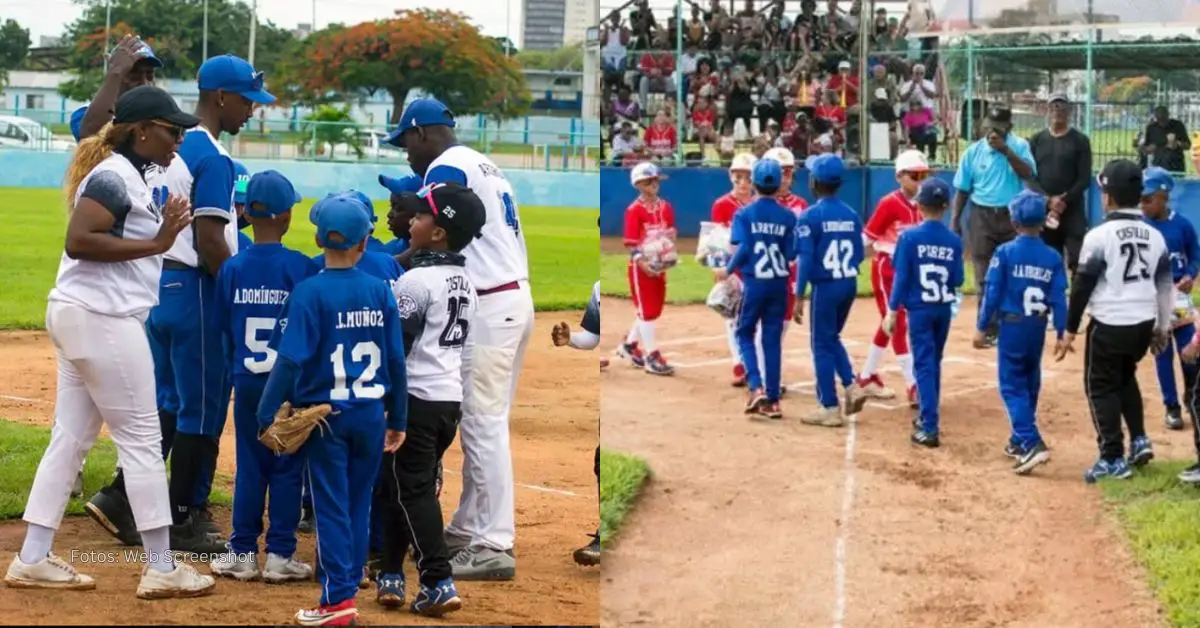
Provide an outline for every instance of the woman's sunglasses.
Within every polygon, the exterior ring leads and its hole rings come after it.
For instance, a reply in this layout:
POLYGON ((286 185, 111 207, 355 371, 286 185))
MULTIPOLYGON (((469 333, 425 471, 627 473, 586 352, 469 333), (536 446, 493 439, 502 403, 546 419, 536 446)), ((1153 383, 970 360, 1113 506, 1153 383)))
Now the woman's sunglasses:
POLYGON ((151 120, 151 124, 170 130, 174 138, 177 141, 181 140, 186 131, 184 128, 176 125, 161 121, 155 120, 151 120))

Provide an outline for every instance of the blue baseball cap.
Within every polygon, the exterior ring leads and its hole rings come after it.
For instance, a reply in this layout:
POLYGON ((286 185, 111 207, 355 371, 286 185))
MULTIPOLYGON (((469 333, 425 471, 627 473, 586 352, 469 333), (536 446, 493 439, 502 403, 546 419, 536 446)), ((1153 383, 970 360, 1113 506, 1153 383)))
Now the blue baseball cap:
POLYGON ((250 173, 244 164, 239 161, 234 160, 233 163, 235 176, 234 189, 234 202, 238 204, 246 204, 246 199, 247 186, 250 179, 250 173))
MULTIPOLYGON (((137 61, 134 63, 145 61, 158 68, 164 67, 164 63, 156 55, 152 48, 141 39, 136 37, 136 43, 133 51, 133 55, 137 61)), ((118 48, 114 47, 109 56, 118 48)))
POLYGON ((1037 226, 1043 224, 1046 218, 1047 200, 1045 196, 1031 190, 1023 190, 1008 204, 1012 224, 1022 226, 1037 226))
POLYGON ((951 190, 950 185, 940 178, 932 177, 925 179, 921 184, 916 199, 918 204, 927 207, 938 208, 943 207, 949 203, 951 196, 951 190))
POLYGON ((204 62, 198 71, 198 90, 203 91, 213 91, 220 90, 239 94, 258 104, 273 104, 277 99, 264 89, 264 73, 255 70, 251 64, 237 56, 227 54, 211 58, 204 62))
POLYGON ((418 191, 423 185, 423 180, 420 176, 413 175, 402 177, 389 177, 380 173, 378 179, 379 183, 393 194, 414 193, 418 191))
POLYGON ((760 159, 754 165, 752 169, 752 183, 757 187, 777 189, 781 184, 783 174, 781 163, 773 159, 760 159))
POLYGON ((351 198, 362 204, 364 209, 367 213, 372 223, 378 222, 375 214, 373 202, 366 194, 360 191, 352 189, 347 189, 338 195, 351 198))
POLYGON ((321 247, 337 250, 348 250, 364 240, 371 230, 371 222, 364 211, 361 202, 351 196, 341 195, 329 195, 317 203, 310 213, 310 217, 317 228, 317 237, 321 247), (341 242, 330 241, 329 235, 336 232, 343 238, 341 242))
POLYGON ((410 129, 432 126, 446 126, 452 128, 456 126, 454 115, 445 104, 434 98, 422 98, 414 101, 406 107, 401 117, 397 128, 390 133, 385 142, 404 149, 403 133, 410 129))
POLYGON ((291 182, 282 174, 274 170, 267 170, 255 174, 249 178, 245 194, 246 202, 245 211, 248 216, 264 218, 270 218, 290 211, 302 199, 291 182))
POLYGON ((1169 193, 1173 190, 1175 182, 1171 174, 1161 167, 1149 167, 1143 173, 1143 185, 1142 196, 1150 196, 1158 192, 1163 191, 1169 193))
POLYGON ((810 172, 810 177, 817 182, 825 184, 834 184, 841 183, 845 173, 845 165, 843 160, 835 154, 830 153, 826 153, 816 156, 808 165, 810 172))

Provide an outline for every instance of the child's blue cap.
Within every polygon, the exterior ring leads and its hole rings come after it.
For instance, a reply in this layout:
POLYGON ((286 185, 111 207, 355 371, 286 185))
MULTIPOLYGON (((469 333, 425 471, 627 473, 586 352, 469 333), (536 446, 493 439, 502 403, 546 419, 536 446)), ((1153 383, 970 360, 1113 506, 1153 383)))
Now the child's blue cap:
POLYGON ((240 162, 235 160, 233 163, 235 175, 234 194, 234 202, 237 204, 246 204, 246 199, 247 185, 251 176, 245 165, 240 162))
POLYGON ((752 181, 754 186, 763 188, 776 189, 781 185, 783 173, 781 164, 777 161, 773 159, 759 159, 754 165, 752 169, 752 181))
POLYGON ((378 218, 375 213, 373 202, 365 193, 353 189, 349 189, 339 194, 342 196, 346 196, 355 200, 362 204, 368 215, 372 223, 376 223, 378 218))
POLYGON ((1150 196, 1158 192, 1163 191, 1170 193, 1173 189, 1175 182, 1171 174, 1166 170, 1160 167, 1148 167, 1143 173, 1143 187, 1142 196, 1150 196))
POLYGON ((1008 205, 1011 220, 1014 225, 1032 227, 1042 225, 1046 219, 1047 201, 1045 196, 1031 190, 1023 190, 1008 205))
POLYGON ((810 177, 818 183, 827 184, 836 184, 841 183, 845 173, 845 165, 843 160, 835 154, 830 153, 826 153, 817 156, 807 165, 810 171, 810 177))
POLYGON ((921 184, 916 199, 918 204, 928 207, 935 208, 943 207, 949 203, 951 195, 950 185, 940 178, 931 177, 926 179, 921 184))
POLYGON ((394 194, 415 193, 424 186, 422 177, 413 175, 402 177, 389 177, 380 173, 378 180, 380 184, 394 194))
POLYGON ((348 250, 364 240, 371 230, 371 223, 363 209, 361 202, 351 197, 339 195, 329 195, 317 203, 310 214, 317 229, 318 242, 324 248, 339 250, 348 250), (338 242, 331 241, 329 235, 335 232, 341 236, 342 241, 338 242))
POLYGON ((248 179, 245 196, 246 202, 245 211, 248 216, 260 218, 270 218, 290 211, 302 199, 290 181, 284 175, 274 170, 268 170, 257 173, 248 179))

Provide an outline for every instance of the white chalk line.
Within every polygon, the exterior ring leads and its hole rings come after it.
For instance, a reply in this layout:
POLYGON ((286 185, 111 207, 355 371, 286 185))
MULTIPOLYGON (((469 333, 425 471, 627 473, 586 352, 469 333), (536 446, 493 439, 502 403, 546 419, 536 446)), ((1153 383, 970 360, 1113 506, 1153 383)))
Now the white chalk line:
POLYGON ((833 616, 833 628, 842 628, 845 617, 847 602, 846 586, 848 542, 848 531, 853 508, 855 481, 855 470, 854 457, 856 446, 857 417, 853 415, 848 418, 848 426, 845 442, 844 475, 843 495, 838 526, 838 531, 835 543, 835 604, 833 616))
POLYGON ((0 395, 0 399, 4 399, 17 401, 30 403, 47 404, 52 404, 53 402, 37 399, 8 395, 0 395))

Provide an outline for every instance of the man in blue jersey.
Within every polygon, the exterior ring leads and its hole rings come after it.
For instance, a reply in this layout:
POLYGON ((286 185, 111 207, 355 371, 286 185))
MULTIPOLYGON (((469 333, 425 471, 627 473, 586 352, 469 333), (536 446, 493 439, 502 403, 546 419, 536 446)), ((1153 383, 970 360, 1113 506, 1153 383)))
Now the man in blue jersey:
POLYGON ((110 53, 108 61, 108 72, 100 88, 90 103, 73 111, 69 121, 72 134, 77 141, 87 138, 99 131, 104 125, 112 120, 112 111, 119 96, 135 87, 154 84, 155 72, 164 65, 151 48, 137 37, 126 35, 110 53))

